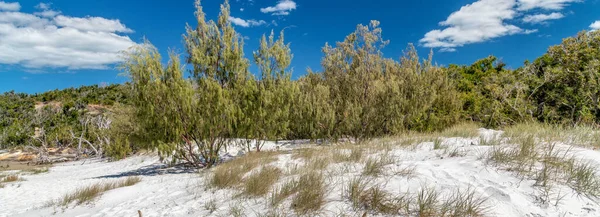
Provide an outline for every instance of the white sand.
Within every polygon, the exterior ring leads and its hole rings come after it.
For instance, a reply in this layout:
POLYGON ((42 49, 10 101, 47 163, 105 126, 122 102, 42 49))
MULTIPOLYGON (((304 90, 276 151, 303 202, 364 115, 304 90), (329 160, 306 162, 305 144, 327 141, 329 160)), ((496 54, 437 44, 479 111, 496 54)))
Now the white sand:
MULTIPOLYGON (((230 216, 230 207, 242 208, 246 216, 259 216, 266 213, 269 208, 266 198, 253 198, 235 197, 239 192, 235 190, 218 190, 208 189, 204 183, 209 171, 194 173, 173 169, 163 169, 156 156, 136 156, 121 161, 109 162, 99 160, 71 162, 52 167, 49 172, 35 175, 24 175, 25 181, 9 184, 0 190, 0 216, 137 216, 137 210, 141 211, 144 217, 155 216, 230 216), (143 180, 134 186, 120 188, 106 192, 91 204, 67 208, 43 207, 47 202, 56 199, 81 187, 107 180, 121 179, 132 174, 138 174, 143 180), (206 208, 207 201, 214 201, 217 205, 217 210, 211 214, 206 208)), ((415 149, 396 149, 391 152, 397 162, 385 167, 388 175, 375 179, 376 184, 384 184, 386 190, 393 194, 403 194, 413 192, 425 186, 434 188, 446 195, 457 189, 473 189, 483 197, 489 197, 485 204, 490 207, 489 216, 600 216, 600 205, 594 201, 576 194, 568 187, 559 185, 555 187, 564 197, 559 204, 543 205, 536 201, 535 196, 539 190, 533 186, 533 181, 516 177, 514 174, 485 163, 485 159, 480 158, 492 147, 477 146, 479 138, 445 138, 442 144, 448 146, 447 150, 457 150, 465 156, 448 157, 446 150, 433 150, 433 142, 422 143, 415 149), (415 178, 408 178, 392 173, 406 167, 415 167, 416 174, 415 178)), ((347 164, 330 164, 329 170, 344 166, 349 169, 342 173, 333 175, 328 181, 327 203, 319 215, 326 216, 337 216, 344 213, 350 216, 360 216, 365 211, 357 211, 352 208, 350 202, 342 196, 343 183, 359 175, 362 170, 362 164, 347 164)), ((600 164, 600 152, 583 148, 572 148, 573 155, 600 164)), ((299 161, 292 159, 290 154, 283 154, 275 164, 283 169, 299 161)), ((479 133, 488 138, 495 136, 500 132, 482 129, 479 133)), ((279 207, 290 216, 295 215, 289 208, 289 199, 279 207)), ((240 150, 232 147, 228 151, 230 156, 236 155, 240 150)), ((264 148, 273 149, 278 145, 269 142, 264 148)), ((281 149, 289 149, 292 145, 283 145, 281 149)), ((564 144, 560 148, 568 148, 564 144)))

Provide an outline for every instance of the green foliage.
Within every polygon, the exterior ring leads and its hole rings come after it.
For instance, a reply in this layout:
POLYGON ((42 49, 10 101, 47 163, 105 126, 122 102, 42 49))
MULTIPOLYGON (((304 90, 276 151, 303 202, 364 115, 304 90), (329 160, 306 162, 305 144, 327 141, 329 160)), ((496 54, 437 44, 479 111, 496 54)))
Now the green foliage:
POLYGON ((530 113, 533 105, 525 98, 528 96, 529 88, 523 80, 523 76, 520 71, 508 70, 504 68, 505 64, 499 62, 495 56, 489 56, 489 57, 479 60, 470 66, 459 66, 453 65, 448 68, 448 72, 452 78, 456 81, 458 90, 460 91, 464 118, 472 121, 481 122, 486 127, 495 127, 523 122, 531 119, 530 113))
POLYGON ((534 114, 540 121, 545 122, 574 125, 598 123, 600 116, 600 105, 598 100, 600 96, 599 82, 600 76, 600 32, 596 31, 588 32, 582 31, 574 37, 567 38, 559 45, 550 47, 545 55, 535 60, 533 64, 526 65, 523 70, 528 76, 531 88, 530 99, 536 105, 537 109, 534 114))

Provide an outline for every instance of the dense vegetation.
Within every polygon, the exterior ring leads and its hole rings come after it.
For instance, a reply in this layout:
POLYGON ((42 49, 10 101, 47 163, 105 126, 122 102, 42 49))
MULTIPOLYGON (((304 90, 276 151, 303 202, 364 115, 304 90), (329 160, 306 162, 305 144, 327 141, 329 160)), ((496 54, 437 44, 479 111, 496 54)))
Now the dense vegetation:
MULTIPOLYGON (((197 27, 188 26, 184 39, 186 69, 176 53, 171 53, 168 64, 163 65, 159 51, 148 42, 127 50, 121 69, 130 77, 130 83, 105 87, 91 86, 29 95, 10 92, 0 95, 0 145, 7 146, 24 145, 38 147, 75 145, 93 150, 91 154, 106 154, 119 159, 138 149, 157 149, 161 155, 177 161, 182 160, 197 166, 210 166, 218 162, 218 151, 233 138, 245 138, 241 143, 249 148, 250 140, 313 139, 331 139, 349 138, 360 140, 410 131, 437 131, 462 121, 475 121, 486 127, 499 127, 524 122, 533 121, 570 126, 579 125, 597 125, 600 121, 600 31, 580 33, 549 49, 543 56, 515 70, 509 69, 494 56, 486 57, 470 65, 436 66, 431 53, 428 59, 421 60, 413 46, 409 45, 399 60, 384 57, 381 51, 389 42, 383 39, 379 22, 373 21, 368 25, 360 25, 341 42, 323 47, 322 72, 309 72, 298 80, 291 80, 292 51, 285 41, 283 32, 262 37, 259 49, 253 52, 253 61, 260 70, 254 74, 249 71, 250 61, 244 56, 242 36, 229 23, 229 5, 226 0, 217 21, 206 20, 201 5, 197 3, 197 27), (103 111, 89 112, 92 104, 100 104, 103 111), (191 76, 185 79, 183 74, 189 67, 191 76)), ((260 143, 255 149, 260 152, 260 143)))

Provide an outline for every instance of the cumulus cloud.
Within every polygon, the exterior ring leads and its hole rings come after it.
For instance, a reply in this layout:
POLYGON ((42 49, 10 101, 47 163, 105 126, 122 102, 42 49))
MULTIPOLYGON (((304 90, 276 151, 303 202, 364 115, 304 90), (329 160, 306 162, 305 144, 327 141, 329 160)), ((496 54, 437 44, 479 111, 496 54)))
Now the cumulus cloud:
POLYGON ((589 27, 593 30, 600 30, 600 20, 593 22, 589 27))
POLYGON ((26 68, 35 69, 46 67, 56 67, 72 69, 102 69, 121 61, 119 52, 136 44, 128 36, 121 34, 133 32, 118 20, 114 20, 98 17, 73 17, 58 15, 60 12, 42 14, 43 11, 51 11, 50 5, 41 4, 36 7, 42 12, 28 13, 16 11, 0 11, 0 59, 0 64, 11 64, 20 65, 26 68))
POLYGON ((260 11, 263 13, 270 13, 273 15, 289 15, 290 11, 295 10, 297 6, 297 5, 294 1, 290 0, 281 0, 283 1, 279 1, 277 5, 270 7, 265 8, 261 8, 260 11))
POLYGON ((259 26, 267 24, 264 20, 256 20, 250 19, 252 20, 246 20, 239 18, 230 16, 228 19, 231 22, 235 25, 246 27, 259 26))
POLYGON ((519 0, 518 3, 518 10, 522 11, 526 11, 539 8, 539 9, 552 10, 561 10, 565 7, 570 3, 579 2, 583 1, 581 0, 519 0))
POLYGON ((419 42, 423 46, 433 48, 439 48, 443 52, 454 52, 459 47, 469 44, 484 42, 497 38, 510 35, 521 34, 530 34, 539 31, 536 29, 524 29, 516 25, 514 22, 519 19, 526 23, 542 23, 545 21, 559 19, 564 17, 563 13, 555 12, 548 14, 529 14, 527 12, 543 10, 561 10, 569 4, 580 0, 479 0, 473 3, 463 6, 459 10, 452 13, 446 20, 439 23, 442 28, 429 31, 425 35, 419 42))
POLYGON ((565 16, 561 13, 557 12, 552 12, 554 13, 547 14, 543 14, 527 15, 523 18, 523 22, 528 23, 533 23, 535 24, 540 23, 544 23, 545 21, 552 20, 560 19, 564 17, 565 16))
POLYGON ((460 47, 466 44, 476 43, 485 41, 502 36, 516 34, 525 32, 526 31, 514 25, 504 22, 514 18, 517 13, 513 9, 517 3, 513 0, 481 0, 462 7, 460 10, 453 13, 444 21, 439 24, 447 28, 433 30, 427 33, 420 41, 425 47, 455 48, 460 47))
POLYGON ((21 7, 19 3, 17 2, 12 3, 8 2, 0 1, 0 11, 19 11, 21 7))

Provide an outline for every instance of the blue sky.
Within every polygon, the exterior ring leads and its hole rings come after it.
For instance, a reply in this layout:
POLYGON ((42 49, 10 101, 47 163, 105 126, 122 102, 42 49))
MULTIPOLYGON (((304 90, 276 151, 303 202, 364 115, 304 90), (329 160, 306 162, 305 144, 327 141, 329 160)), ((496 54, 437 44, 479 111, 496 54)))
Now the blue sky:
MULTIPOLYGON (((518 68, 527 59, 531 60, 543 54, 548 46, 560 43, 561 39, 573 35, 582 30, 600 29, 600 0, 430 0, 408 1, 372 0, 368 1, 346 0, 230 0, 232 22, 238 32, 245 36, 245 52, 248 58, 257 47, 260 36, 273 30, 277 32, 285 28, 286 41, 290 42, 294 58, 292 64, 294 78, 304 75, 308 66, 318 71, 321 57, 321 48, 327 41, 331 44, 341 40, 355 29, 357 24, 368 24, 370 20, 380 20, 384 38, 390 40, 390 44, 383 51, 387 57, 398 58, 409 42, 415 44, 422 57, 426 56, 431 48, 435 52, 434 61, 441 65, 454 64, 469 64, 478 59, 491 55, 497 56, 512 68, 518 68)), ((195 26, 194 0, 165 1, 161 0, 105 0, 101 1, 57 0, 49 2, 34 0, 0 0, 0 93, 11 90, 30 93, 101 83, 120 83, 126 81, 114 67, 119 61, 118 52, 147 38, 165 55, 170 47, 183 54, 182 39, 186 23, 195 26)), ((209 20, 218 17, 220 0, 203 0, 202 4, 209 20)))

